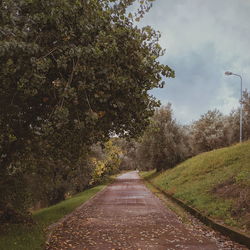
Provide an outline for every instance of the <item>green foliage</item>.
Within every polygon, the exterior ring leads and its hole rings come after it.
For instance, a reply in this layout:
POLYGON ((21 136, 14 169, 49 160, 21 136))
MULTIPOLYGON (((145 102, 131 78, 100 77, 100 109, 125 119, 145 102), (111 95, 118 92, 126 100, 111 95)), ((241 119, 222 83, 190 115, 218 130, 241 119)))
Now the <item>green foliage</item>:
POLYGON ((213 110, 215 111, 208 111, 206 114, 202 115, 200 119, 192 124, 192 130, 191 132, 193 137, 192 139, 194 143, 193 144, 193 150, 196 154, 202 152, 210 151, 210 150, 222 147, 227 145, 227 141, 225 140, 224 129, 224 118, 222 114, 217 110, 213 110))
MULTIPOLYGON (((121 144, 124 149, 122 164, 122 167, 127 169, 132 168, 132 169, 139 168, 142 170, 149 170, 154 168, 160 170, 172 167, 181 161, 200 153, 209 151, 231 145, 239 141, 239 110, 233 111, 229 116, 225 116, 217 110, 209 111, 202 115, 199 119, 188 126, 182 126, 177 124, 173 116, 173 113, 169 104, 167 107, 163 107, 155 111, 155 113, 151 120, 151 122, 140 139, 121 144)), ((250 102, 249 94, 246 89, 243 94, 243 130, 244 140, 248 139, 249 126, 250 102)))
POLYGON ((146 179, 151 179, 159 174, 159 173, 156 172, 156 170, 151 170, 149 171, 140 171, 140 176, 145 179, 148 180, 146 179))
POLYGON ((249 230, 249 220, 247 214, 249 211, 249 198, 242 196, 243 192, 245 194, 249 193, 250 187, 249 179, 250 173, 249 164, 250 158, 250 141, 227 148, 225 148, 201 154, 186 161, 175 167, 160 174, 152 179, 153 183, 173 194, 176 197, 185 201, 190 205, 198 209, 209 216, 222 220, 227 224, 237 226, 244 230, 248 227, 249 230))
POLYGON ((103 185, 95 187, 78 194, 56 205, 38 211, 33 214, 33 218, 36 223, 35 225, 25 225, 21 224, 17 225, 13 224, 8 225, 8 228, 0 228, 1 232, 0 237, 0 249, 11 250, 26 250, 43 249, 46 240, 45 236, 45 230, 47 226, 57 221, 64 216, 72 211, 77 207, 89 199, 99 191, 106 187, 103 185))
POLYGON ((6 131, 7 135, 3 134, 3 143, 8 144, 14 141, 25 140, 26 136, 30 137, 33 133, 52 134, 59 130, 74 130, 75 134, 81 134, 83 140, 87 139, 96 142, 98 136, 107 136, 111 132, 133 135, 138 133, 135 127, 144 127, 147 123, 147 119, 158 103, 146 93, 150 89, 161 86, 161 75, 168 76, 173 76, 173 71, 166 66, 160 64, 155 61, 162 54, 162 50, 157 42, 149 43, 153 38, 156 42, 160 36, 149 27, 139 29, 133 26, 132 22, 117 10, 125 8, 134 1, 122 1, 115 10, 108 6, 110 1, 91 1, 85 2, 73 1, 13 1, 9 0, 2 3, 2 18, 1 63, 1 82, 3 82, 1 101, 5 105, 1 125, 6 131), (13 26, 14 31, 10 32, 9 28, 13 26), (117 20, 117 16, 125 18, 117 20))
POLYGON ((116 143, 121 150, 121 159, 120 170, 133 170, 138 168, 138 165, 136 159, 136 151, 137 143, 134 139, 132 140, 125 140, 122 138, 120 138, 116 140, 116 143))
POLYGON ((174 77, 174 72, 167 66, 156 61, 164 52, 158 43, 160 35, 150 27, 137 28, 132 20, 142 17, 150 8, 152 0, 140 1, 140 6, 136 14, 126 15, 126 9, 136 0, 104 0, 100 1, 94 0, 87 1, 69 0, 42 1, 36 0, 2 0, 1 4, 0 21, 0 157, 1 170, 0 175, 0 217, 6 209, 6 200, 2 199, 9 182, 17 184, 23 179, 23 188, 15 191, 17 195, 7 198, 13 209, 18 203, 19 194, 26 192, 27 183, 39 182, 41 187, 35 198, 40 198, 38 193, 44 194, 50 205, 64 198, 65 192, 73 186, 73 180, 77 180, 75 188, 83 189, 90 177, 91 171, 87 163, 85 169, 83 165, 91 145, 107 141, 111 134, 129 137, 135 137, 141 134, 149 122, 149 118, 160 103, 148 94, 148 90, 163 86, 162 77, 174 77), (83 186, 77 179, 77 175, 85 178, 83 186), (15 169, 21 177, 19 180, 11 169, 15 169))
POLYGON ((120 157, 121 151, 112 141, 113 140, 110 140, 104 144, 104 149, 103 151, 101 150, 100 145, 96 145, 97 147, 99 146, 99 154, 96 152, 94 156, 90 158, 90 162, 92 166, 93 172, 92 177, 90 181, 90 185, 91 185, 102 182, 104 178, 110 175, 114 174, 118 172, 120 167, 121 161, 120 157))
POLYGON ((169 104, 166 106, 156 110, 154 115, 151 120, 151 122, 147 129, 145 130, 144 134, 135 146, 135 152, 134 159, 136 162, 138 167, 143 170, 156 169, 159 171, 163 169, 171 168, 181 161, 188 157, 189 149, 188 145, 186 141, 186 136, 182 127, 177 123, 173 117, 172 112, 171 105, 169 104))

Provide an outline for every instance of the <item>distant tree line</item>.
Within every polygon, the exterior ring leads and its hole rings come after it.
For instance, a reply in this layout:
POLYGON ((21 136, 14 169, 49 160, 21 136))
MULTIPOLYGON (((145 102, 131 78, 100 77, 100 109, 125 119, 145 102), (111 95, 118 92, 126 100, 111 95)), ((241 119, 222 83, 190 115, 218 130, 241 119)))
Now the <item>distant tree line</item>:
MULTIPOLYGON (((224 115, 218 110, 210 110, 201 116, 199 120, 195 121, 190 125, 186 126, 177 123, 172 110, 171 103, 156 110, 154 115, 151 120, 150 124, 145 131, 142 137, 138 140, 133 140, 128 142, 124 141, 123 144, 124 151, 123 160, 121 165, 124 169, 129 168, 138 168, 142 170, 156 169, 159 171, 173 167, 182 161, 188 158, 204 152, 232 145, 239 142, 240 114, 240 109, 232 110, 229 115, 224 115)), ((243 94, 243 139, 246 140, 250 139, 250 94, 246 89, 243 94)))

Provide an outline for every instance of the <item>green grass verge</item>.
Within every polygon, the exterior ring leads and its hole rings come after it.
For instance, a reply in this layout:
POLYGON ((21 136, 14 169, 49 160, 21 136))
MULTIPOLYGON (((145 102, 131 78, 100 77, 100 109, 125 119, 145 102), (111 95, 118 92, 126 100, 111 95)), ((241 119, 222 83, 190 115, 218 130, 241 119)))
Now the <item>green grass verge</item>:
POLYGON ((245 201, 240 200, 242 191, 250 190, 250 141, 230 147, 217 150, 201 154, 188 160, 173 168, 158 174, 153 171, 141 174, 145 178, 149 178, 155 185, 168 192, 173 194, 173 196, 184 201, 189 205, 199 210, 203 213, 228 225, 236 227, 249 233, 249 227, 248 223, 246 207, 242 205, 242 212, 239 207, 239 202, 249 202, 247 196, 245 201), (224 192, 218 192, 218 188, 220 185, 224 192), (237 209, 237 215, 233 214, 237 209), (228 191, 232 190, 231 195, 228 191))
POLYGON ((147 180, 149 180, 152 178, 156 177, 158 174, 155 170, 151 171, 142 171, 138 174, 144 179, 144 183, 147 188, 155 195, 160 199, 161 199, 163 203, 166 207, 174 212, 179 218, 182 222, 182 223, 189 224, 193 222, 190 219, 190 215, 184 209, 167 197, 147 180))
POLYGON ((36 223, 36 225, 29 226, 25 225, 9 225, 5 231, 0 233, 0 249, 7 250, 32 250, 43 249, 46 239, 46 235, 45 230, 49 225, 54 223, 63 217, 71 212, 76 208, 88 200, 92 197, 98 192, 102 190, 106 185, 99 185, 76 195, 51 207, 45 208, 33 213, 33 218, 36 223))

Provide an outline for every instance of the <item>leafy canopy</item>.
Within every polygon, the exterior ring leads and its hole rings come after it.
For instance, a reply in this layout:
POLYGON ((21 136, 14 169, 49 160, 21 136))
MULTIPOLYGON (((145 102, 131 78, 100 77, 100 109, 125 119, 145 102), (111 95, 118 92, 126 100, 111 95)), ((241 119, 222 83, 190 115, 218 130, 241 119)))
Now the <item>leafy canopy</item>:
MULTIPOLYGON (((164 52, 158 43, 160 34, 149 27, 138 28, 133 22, 140 19, 150 8, 152 0, 139 0, 139 8, 135 14, 127 14, 127 9, 136 0, 42 0, 2 0, 0 6, 0 132, 0 162, 1 166, 0 179, 0 197, 11 185, 15 191, 24 186, 22 177, 29 176, 32 180, 33 172, 38 172, 44 175, 44 180, 51 177, 51 172, 60 173, 61 178, 68 181, 71 169, 78 170, 82 155, 90 146, 97 142, 104 142, 113 134, 131 137, 137 137, 147 125, 155 107, 159 106, 159 102, 149 95, 148 91, 163 85, 162 77, 174 77, 174 73, 168 66, 160 64, 157 60, 164 52)), ((19 195, 11 191, 4 199, 0 199, 0 210, 9 202, 14 204, 19 195)))
MULTIPOLYGON (((0 89, 1 113, 0 121, 1 131, 1 151, 7 155, 11 144, 23 144, 35 135, 54 135, 58 130, 74 138, 74 134, 79 135, 86 142, 92 143, 104 139, 112 133, 123 135, 135 136, 148 124, 148 118, 159 103, 148 94, 149 89, 162 86, 161 76, 173 77, 174 73, 169 67, 159 63, 156 59, 164 53, 158 44, 159 34, 149 27, 139 28, 135 27, 132 21, 134 17, 129 14, 130 18, 125 15, 126 8, 135 1, 59 0, 52 1, 26 0, 4 0, 1 5, 0 52, 0 77, 1 85, 0 89)), ((142 15, 149 7, 150 1, 141 1, 141 7, 136 15, 142 15)))

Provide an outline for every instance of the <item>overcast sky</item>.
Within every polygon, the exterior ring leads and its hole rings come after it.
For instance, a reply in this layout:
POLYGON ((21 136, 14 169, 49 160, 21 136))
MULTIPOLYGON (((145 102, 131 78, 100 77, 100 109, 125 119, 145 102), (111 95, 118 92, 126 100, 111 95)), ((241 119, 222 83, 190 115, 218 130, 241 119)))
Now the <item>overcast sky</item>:
POLYGON ((160 61, 175 70, 176 75, 176 79, 168 79, 164 89, 153 90, 153 94, 164 104, 171 102, 173 106, 175 116, 179 122, 186 124, 198 119, 200 115, 205 113, 209 110, 218 109, 227 115, 234 108, 239 107, 240 89, 240 78, 233 76, 225 76, 224 71, 231 71, 237 74, 241 74, 243 78, 243 88, 250 90, 250 0, 157 0, 153 3, 153 7, 140 23, 143 25, 150 25, 155 29, 160 31, 162 35, 160 43, 166 50, 165 56, 161 57, 160 61))

